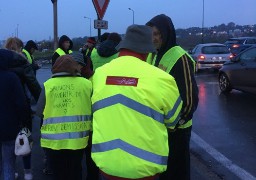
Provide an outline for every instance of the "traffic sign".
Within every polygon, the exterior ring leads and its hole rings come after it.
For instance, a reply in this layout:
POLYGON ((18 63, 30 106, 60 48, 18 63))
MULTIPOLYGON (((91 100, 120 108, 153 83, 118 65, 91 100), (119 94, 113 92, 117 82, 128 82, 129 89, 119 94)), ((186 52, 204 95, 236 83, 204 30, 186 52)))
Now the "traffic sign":
POLYGON ((102 20, 94 20, 94 28, 97 29, 108 29, 108 21, 102 20))
POLYGON ((110 1, 111 0, 92 0, 93 3, 95 8, 98 15, 98 19, 102 20, 106 11, 108 5, 110 1))

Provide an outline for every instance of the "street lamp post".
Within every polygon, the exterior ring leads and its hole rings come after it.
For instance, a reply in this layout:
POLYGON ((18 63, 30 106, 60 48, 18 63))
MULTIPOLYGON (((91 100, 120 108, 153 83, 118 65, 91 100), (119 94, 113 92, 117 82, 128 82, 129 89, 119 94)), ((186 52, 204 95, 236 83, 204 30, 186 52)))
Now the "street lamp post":
POLYGON ((91 18, 84 16, 84 18, 89 19, 90 25, 90 38, 91 36, 91 18))
POLYGON ((203 4, 202 15, 202 45, 204 42, 204 0, 203 0, 203 4))
POLYGON ((17 24, 17 38, 20 36, 18 35, 19 33, 19 24, 17 24))
POLYGON ((133 15, 133 25, 134 23, 134 10, 130 8, 127 8, 132 11, 133 15))

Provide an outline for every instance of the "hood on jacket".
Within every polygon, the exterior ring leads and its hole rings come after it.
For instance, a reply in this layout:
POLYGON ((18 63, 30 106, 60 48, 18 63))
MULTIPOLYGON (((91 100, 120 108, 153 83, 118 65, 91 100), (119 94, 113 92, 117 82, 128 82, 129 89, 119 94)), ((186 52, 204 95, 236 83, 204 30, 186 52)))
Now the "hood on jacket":
POLYGON ((116 47, 120 42, 122 40, 121 36, 117 33, 110 33, 108 36, 107 40, 103 41, 99 46, 97 50, 98 54, 102 57, 109 57, 117 53, 116 47))
POLYGON ((102 57, 109 57, 117 53, 118 51, 116 50, 116 46, 120 43, 115 42, 111 40, 107 40, 103 42, 102 42, 98 48, 97 50, 98 54, 102 57))
POLYGON ((34 48, 36 50, 38 50, 37 44, 32 40, 29 40, 26 44, 24 48, 25 49, 26 49, 29 53, 31 49, 34 48))
POLYGON ((0 49, 0 69, 5 70, 7 69, 21 67, 29 63, 27 61, 26 58, 19 54, 13 51, 5 49, 0 49))
POLYGON ((10 50, 0 49, 0 70, 7 70, 8 68, 8 59, 11 58, 11 55, 9 51, 10 50))
POLYGON ((103 33, 100 37, 99 42, 101 43, 106 40, 107 40, 108 37, 110 33, 107 32, 103 33))
POLYGON ((64 73, 62 72, 68 73, 74 76, 78 73, 77 66, 77 62, 75 61, 74 60, 71 55, 64 55, 59 57, 58 57, 55 63, 52 68, 52 72, 53 74, 60 73, 64 73))
POLYGON ((169 50, 171 48, 177 45, 176 40, 176 34, 174 26, 172 21, 170 17, 169 17, 164 14, 161 14, 154 17, 149 21, 145 24, 152 27, 154 26, 160 31, 162 38, 162 45, 160 49, 158 49, 158 55, 157 57, 161 59, 165 52, 169 50))
POLYGON ((66 35, 62 35, 59 40, 58 44, 59 48, 63 49, 63 44, 65 41, 69 41, 70 42, 70 46, 68 50, 71 50, 73 47, 73 43, 71 39, 67 36, 66 35))

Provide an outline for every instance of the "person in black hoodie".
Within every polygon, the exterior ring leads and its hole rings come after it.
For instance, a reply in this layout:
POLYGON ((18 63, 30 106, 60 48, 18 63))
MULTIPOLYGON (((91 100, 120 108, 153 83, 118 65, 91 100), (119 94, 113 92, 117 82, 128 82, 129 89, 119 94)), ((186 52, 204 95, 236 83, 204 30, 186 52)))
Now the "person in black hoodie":
POLYGON ((71 54, 72 53, 73 43, 72 41, 68 36, 64 35, 60 37, 58 44, 59 47, 56 49, 52 57, 52 67, 56 61, 56 59, 60 56, 68 54, 71 54))
POLYGON ((153 42, 155 46, 158 51, 155 58, 152 62, 152 65, 158 67, 168 73, 175 78, 181 97, 183 104, 179 120, 174 132, 169 130, 169 146, 170 150, 169 153, 167 171, 160 176, 161 180, 169 179, 176 180, 190 180, 190 155, 189 146, 191 134, 192 126, 192 118, 198 104, 198 90, 196 81, 194 76, 195 66, 195 62, 184 49, 177 45, 176 40, 176 35, 174 27, 171 18, 163 14, 154 17, 148 22, 145 24, 152 27, 153 33, 153 42))
MULTIPOLYGON (((32 66, 25 57, 22 53, 21 50, 23 47, 23 43, 20 39, 16 38, 8 38, 5 47, 10 50, 8 54, 8 62, 9 60, 8 66, 9 70, 14 72, 19 78, 23 86, 24 92, 28 89, 36 101, 37 103, 40 94, 41 92, 41 88, 37 80, 32 66)), ((24 178, 25 180, 29 180, 33 178, 31 168, 31 154, 28 155, 23 157, 24 167, 24 178)), ((30 105, 30 97, 29 99, 27 92, 26 95, 27 104, 26 109, 26 115, 27 113, 26 123, 24 126, 28 128, 31 132, 32 130, 32 111, 30 105)), ((1 49, 1 52, 4 53, 8 50, 1 49)), ((32 138, 30 136, 29 138, 30 142, 32 142, 32 138)))
POLYGON ((93 55, 92 53, 91 58, 93 65, 93 69, 94 71, 99 67, 105 64, 118 57, 118 51, 116 50, 116 46, 119 44, 122 39, 120 35, 118 33, 112 32, 114 33, 110 33, 108 37, 105 41, 101 42, 97 49, 97 50, 93 55))
POLYGON ((95 47, 92 52, 91 57, 84 56, 84 59, 86 63, 86 66, 82 68, 82 73, 81 71, 82 76, 88 79, 93 75, 95 70, 99 67, 109 62, 118 57, 118 51, 116 50, 116 46, 119 44, 122 39, 120 35, 119 34, 114 32, 115 33, 105 33, 103 38, 102 36, 102 40, 108 35, 107 39, 103 40, 105 41, 100 42, 96 49, 95 47))
MULTIPOLYGON (((29 64, 27 60, 21 52, 22 47, 23 49, 23 44, 21 40, 17 38, 8 38, 5 45, 5 48, 9 50, 13 50, 10 53, 11 58, 9 58, 8 68, 12 71, 16 73, 20 79, 22 83, 22 84, 27 86, 30 92, 37 102, 41 92, 41 87, 38 81, 37 80, 35 75, 31 64, 29 64)), ((4 49, 1 49, 1 51, 4 51, 4 49)))
POLYGON ((4 49, 0 49, 0 84, 1 82, 0 91, 0 97, 1 101, 0 106, 0 115, 1 113, 0 120, 0 164, 4 165, 0 169, 0 177, 3 172, 3 179, 15 179, 15 156, 14 152, 15 144, 15 140, 18 133, 21 130, 22 126, 26 125, 27 120, 30 115, 28 112, 28 106, 23 88, 20 80, 16 73, 10 70, 10 65, 12 61, 15 61, 13 51, 8 50, 4 49))

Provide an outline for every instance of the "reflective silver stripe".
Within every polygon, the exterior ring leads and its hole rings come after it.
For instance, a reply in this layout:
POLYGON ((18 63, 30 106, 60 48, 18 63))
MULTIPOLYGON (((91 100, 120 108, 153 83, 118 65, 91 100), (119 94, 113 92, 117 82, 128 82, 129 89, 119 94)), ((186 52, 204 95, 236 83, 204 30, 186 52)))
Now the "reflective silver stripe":
POLYGON ((75 122, 88 121, 92 120, 92 116, 90 115, 80 115, 76 116, 66 116, 60 117, 48 118, 44 120, 43 121, 43 125, 54 124, 60 123, 75 122))
POLYGON ((118 104, 118 103, 130 108, 140 113, 152 118, 157 121, 161 123, 164 123, 164 115, 147 106, 144 105, 123 95, 119 94, 106 98, 94 103, 92 107, 93 111, 94 112, 95 112, 100 109, 113 105, 118 104))
POLYGON ((178 115, 172 123, 167 123, 165 124, 167 128, 168 127, 172 127, 176 125, 178 123, 179 119, 180 116, 178 115))
POLYGON ((144 160, 157 164, 163 165, 167 165, 167 162, 168 156, 163 156, 152 153, 134 146, 128 143, 121 140, 122 139, 117 139, 115 140, 114 140, 102 143, 92 145, 92 152, 94 153, 99 152, 103 152, 116 149, 121 149, 126 152, 144 160))
MULTIPOLYGON (((171 111, 169 111, 167 115, 166 114, 165 119, 167 119, 167 120, 171 118, 173 115, 174 117, 174 115, 182 101, 181 102, 181 97, 179 96, 174 105, 174 106, 171 111)), ((178 122, 180 115, 180 111, 179 113, 175 120, 171 123, 166 123, 167 128, 168 127, 175 126, 178 122)))
POLYGON ((69 132, 65 133, 51 134, 42 133, 41 136, 42 139, 55 140, 73 139, 83 138, 84 137, 89 136, 89 131, 83 131, 81 132, 69 132))

